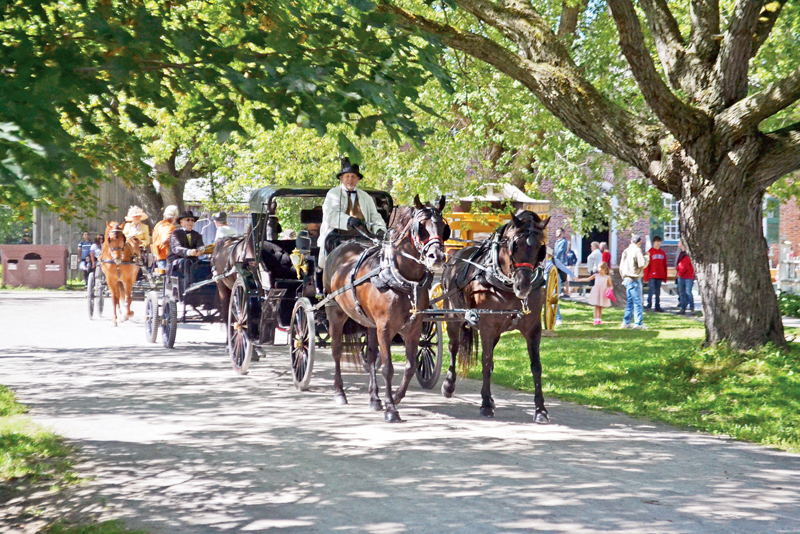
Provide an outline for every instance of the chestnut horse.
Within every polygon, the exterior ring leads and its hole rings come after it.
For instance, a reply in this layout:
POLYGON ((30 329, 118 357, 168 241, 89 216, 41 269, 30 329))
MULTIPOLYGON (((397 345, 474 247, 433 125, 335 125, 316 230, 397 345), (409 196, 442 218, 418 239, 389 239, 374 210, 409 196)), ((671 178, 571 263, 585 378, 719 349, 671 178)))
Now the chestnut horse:
POLYGON ((335 364, 334 399, 336 404, 347 404, 341 373, 341 363, 345 325, 349 319, 367 329, 366 364, 369 377, 370 409, 377 411, 383 409, 379 396, 376 375, 376 360, 379 347, 385 384, 385 421, 390 422, 402 421, 395 406, 404 396, 417 367, 417 352, 424 318, 413 311, 426 309, 429 304, 428 290, 432 279, 431 269, 442 265, 445 259, 444 246, 450 229, 442 215, 446 199, 443 195, 436 206, 423 205, 415 195, 415 207, 397 207, 393 213, 386 238, 380 246, 367 249, 360 243, 347 242, 333 250, 327 257, 324 272, 324 287, 328 295, 344 288, 326 307, 333 356, 335 364), (393 366, 391 356, 391 343, 397 333, 401 334, 405 343, 407 361, 402 379, 396 393, 392 394, 393 366), (346 288, 353 281, 370 274, 369 279, 351 289, 346 288))
POLYGON ((138 274, 139 267, 134 261, 134 256, 139 247, 138 240, 134 238, 127 240, 119 223, 115 222, 109 222, 106 229, 104 243, 101 253, 101 265, 111 294, 114 317, 112 322, 116 327, 118 321, 117 310, 118 306, 122 317, 119 321, 123 322, 134 315, 131 310, 132 290, 138 274), (126 308, 123 310, 123 295, 126 308))
POLYGON ((465 248, 453 254, 444 269, 442 279, 445 295, 445 306, 458 309, 483 309, 521 312, 512 314, 485 314, 471 320, 474 324, 448 322, 447 327, 451 356, 451 364, 441 390, 445 397, 451 397, 455 389, 456 373, 456 356, 460 357, 462 368, 469 367, 471 358, 478 350, 473 351, 475 328, 480 334, 483 379, 481 415, 493 418, 495 406, 490 387, 493 368, 493 353, 502 333, 512 329, 518 329, 526 339, 535 391, 534 399, 536 410, 534 422, 548 423, 541 382, 541 365, 539 349, 542 331, 541 318, 544 299, 542 266, 546 253, 545 229, 550 219, 543 220, 533 212, 523 211, 513 216, 511 221, 497 230, 491 237, 479 245, 465 248))

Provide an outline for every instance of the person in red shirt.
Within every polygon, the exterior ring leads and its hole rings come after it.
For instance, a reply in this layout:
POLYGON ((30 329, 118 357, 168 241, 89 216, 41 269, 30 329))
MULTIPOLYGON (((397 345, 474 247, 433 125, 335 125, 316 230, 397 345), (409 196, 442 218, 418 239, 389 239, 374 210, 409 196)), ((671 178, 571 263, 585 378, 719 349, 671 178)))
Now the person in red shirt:
POLYGON ((677 258, 676 264, 677 284, 678 289, 680 314, 684 314, 688 307, 690 315, 694 313, 694 304, 692 292, 695 274, 691 260, 685 250, 684 242, 679 242, 680 253, 677 258))
POLYGON ((611 253, 607 250, 608 246, 606 242, 602 242, 599 244, 602 255, 601 261, 606 263, 610 270, 611 264, 611 253))
POLYGON ((652 248, 647 252, 650 257, 650 261, 644 272, 644 281, 648 282, 648 301, 645 310, 652 310, 653 296, 655 296, 655 311, 662 312, 663 310, 660 305, 660 297, 661 285, 667 278, 667 257, 665 251, 661 248, 662 238, 659 236, 654 236, 652 242, 652 248))

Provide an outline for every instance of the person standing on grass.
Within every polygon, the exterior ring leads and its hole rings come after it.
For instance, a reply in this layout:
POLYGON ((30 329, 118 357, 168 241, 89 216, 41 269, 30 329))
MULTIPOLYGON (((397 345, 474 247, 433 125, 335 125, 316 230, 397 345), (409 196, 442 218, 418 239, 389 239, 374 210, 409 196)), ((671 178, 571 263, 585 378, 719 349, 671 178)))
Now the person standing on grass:
POLYGON ((605 242, 600 242, 599 246, 602 255, 600 260, 607 263, 611 270, 611 254, 608 250, 608 244, 605 242))
POLYGON ((90 251, 93 243, 91 239, 88 231, 82 233, 82 241, 79 242, 77 246, 79 254, 80 264, 79 269, 84 272, 84 278, 85 284, 88 284, 88 277, 90 272, 92 272, 92 263, 90 257, 90 251))
POLYGON ((621 328, 629 328, 644 329, 648 328, 643 323, 643 292, 642 279, 643 273, 648 265, 649 257, 643 255, 641 248, 642 236, 631 234, 631 244, 623 251, 620 261, 619 269, 626 291, 627 300, 621 328), (630 323, 633 318, 635 324, 630 323))
MULTIPOLYGON (((599 270, 599 266, 602 262, 602 253, 600 250, 600 244, 594 240, 590 245, 591 251, 587 258, 587 268, 590 275, 596 274, 599 270)), ((596 281, 592 280, 592 286, 596 285, 596 281)))
POLYGON ((676 263, 676 268, 677 276, 676 280, 678 289, 680 314, 684 314, 688 308, 690 314, 694 314, 694 304, 692 292, 695 274, 691 260, 686 252, 684 243, 680 240, 679 245, 680 251, 676 263))
POLYGON ((600 262, 597 272, 585 278, 575 280, 585 282, 595 281, 589 296, 589 302, 594 308, 594 326, 602 324, 602 314, 603 308, 611 306, 611 301, 606 295, 607 290, 613 287, 610 275, 608 264, 604 262, 600 262))
POLYGON ((653 237, 653 243, 652 248, 648 251, 649 259, 649 263, 644 275, 644 280, 648 282, 649 289, 646 310, 652 309, 653 299, 655 297, 655 312, 664 312, 660 305, 660 298, 661 284, 667 280, 667 257, 665 251, 661 248, 662 238, 657 235, 653 237))
MULTIPOLYGON (((556 241, 554 247, 553 257, 567 267, 567 255, 568 245, 567 234, 563 227, 557 230, 556 235, 556 241)), ((561 284, 563 297, 568 295, 568 280, 567 273, 562 271, 559 268, 558 273, 561 284)))

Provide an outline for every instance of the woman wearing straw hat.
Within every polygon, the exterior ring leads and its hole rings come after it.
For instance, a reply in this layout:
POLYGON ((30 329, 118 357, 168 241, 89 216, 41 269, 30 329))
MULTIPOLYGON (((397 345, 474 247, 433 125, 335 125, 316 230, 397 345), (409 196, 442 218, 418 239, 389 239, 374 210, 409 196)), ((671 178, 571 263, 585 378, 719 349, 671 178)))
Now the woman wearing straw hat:
POLYGON ((126 223, 123 232, 127 239, 136 238, 139 242, 140 247, 144 249, 150 245, 150 238, 149 227, 141 222, 149 217, 139 206, 132 206, 129 211, 125 219, 126 223))

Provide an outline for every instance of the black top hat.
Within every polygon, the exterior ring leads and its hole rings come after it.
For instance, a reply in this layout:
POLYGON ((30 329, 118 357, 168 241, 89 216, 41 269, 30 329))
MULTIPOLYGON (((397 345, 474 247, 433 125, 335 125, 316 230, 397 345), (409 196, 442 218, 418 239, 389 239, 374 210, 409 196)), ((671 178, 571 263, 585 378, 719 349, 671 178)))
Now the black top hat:
POLYGON ((227 214, 223 210, 212 215, 211 218, 214 221, 223 223, 227 223, 227 214))
POLYGON ((191 219, 196 222, 198 218, 194 215, 192 211, 185 211, 180 214, 180 215, 177 220, 177 223, 180 224, 181 220, 184 219, 191 219))
POLYGON ((341 178, 342 175, 346 173, 353 173, 357 175, 362 180, 363 176, 360 172, 359 165, 351 163, 348 157, 346 157, 341 160, 341 171, 337 174, 337 178, 341 178))

